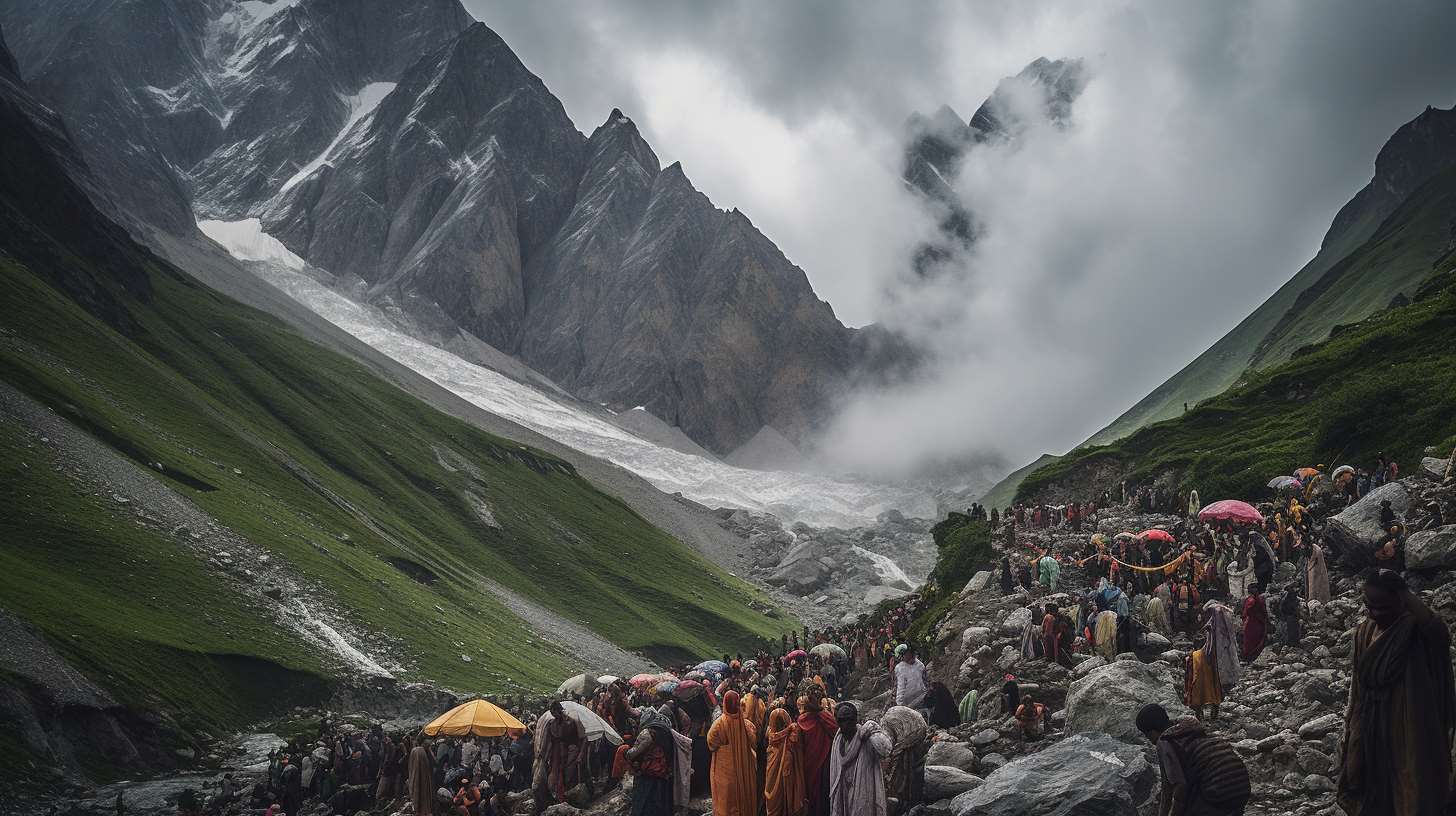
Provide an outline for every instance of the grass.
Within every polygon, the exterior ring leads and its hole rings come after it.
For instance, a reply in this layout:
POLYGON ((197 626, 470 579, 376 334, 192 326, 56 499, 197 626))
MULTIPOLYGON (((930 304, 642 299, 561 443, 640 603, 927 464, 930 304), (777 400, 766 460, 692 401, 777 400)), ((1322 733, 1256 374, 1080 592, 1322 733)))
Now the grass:
POLYGON ((1014 503, 1016 491, 1026 476, 1038 469, 1058 460, 1061 457, 1051 454, 1043 454, 1034 461, 1012 472, 1000 480, 977 501, 987 508, 997 508, 1004 510, 1014 503))
MULTIPOLYGON (((353 361, 313 345, 272 318, 226 299, 129 246, 69 244, 0 205, 0 378, 168 483, 172 489, 315 585, 408 679, 428 679, 463 691, 506 692, 552 690, 576 660, 540 639, 482 587, 487 577, 628 649, 655 655, 711 655, 744 650, 780 633, 783 618, 761 591, 721 570, 576 474, 568 463, 452 419, 377 378, 353 361), (123 288, 94 259, 102 251, 129 276, 123 288)), ((0 494, 12 510, 0 521, 0 605, 33 622, 68 660, 128 704, 164 708, 211 731, 322 695, 337 672, 212 571, 171 533, 140 524, 108 496, 88 493, 16 427, 0 432, 0 494)))
POLYGON ((1338 327, 1328 341, 1299 350, 1288 362, 1250 374, 1236 385, 1178 418, 1154 424, 1110 445, 1083 447, 1027 476, 1018 490, 1017 500, 1033 500, 1043 495, 1093 496, 1122 477, 1136 482, 1167 475, 1181 490, 1196 486, 1204 500, 1263 495, 1268 479, 1304 465, 1369 464, 1382 450, 1408 469, 1418 465, 1425 447, 1435 445, 1445 452, 1456 442, 1456 273, 1455 269, 1428 278, 1410 305, 1384 311, 1349 326, 1338 327))
POLYGON ((929 645, 936 627, 950 609, 961 591, 977 571, 994 568, 996 555, 992 542, 992 530, 988 522, 971 520, 968 515, 952 512, 932 529, 932 536, 937 548, 937 561, 927 582, 922 609, 907 629, 904 638, 908 642, 929 645))
POLYGON ((1449 170, 1433 177, 1384 219, 1372 211, 1344 227, 1308 264, 1213 346, 1084 443, 1084 447, 1107 445, 1147 425, 1181 415, 1184 404, 1196 405, 1234 385, 1248 368, 1263 369, 1289 360, 1299 348, 1324 340, 1334 326, 1357 322, 1389 305, 1399 292, 1408 295, 1430 273, 1433 262, 1449 242, 1449 214, 1456 203, 1456 171, 1449 170))

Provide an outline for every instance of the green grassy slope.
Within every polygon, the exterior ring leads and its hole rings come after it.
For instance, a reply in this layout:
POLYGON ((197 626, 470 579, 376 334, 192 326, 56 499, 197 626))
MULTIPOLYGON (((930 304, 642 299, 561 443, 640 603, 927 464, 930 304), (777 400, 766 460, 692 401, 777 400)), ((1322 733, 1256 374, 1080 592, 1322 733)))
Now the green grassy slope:
MULTIPOLYGON (((348 359, 305 341, 272 317, 238 305, 157 260, 100 216, 54 160, 65 134, 34 127, 13 87, 0 89, 0 269, 0 379, 114 450, 317 587, 355 629, 371 634, 365 648, 410 679, 429 679, 462 690, 505 692, 554 688, 578 657, 545 645, 481 585, 487 578, 627 648, 664 660, 742 650, 790 625, 759 590, 727 574, 583 479, 565 461, 489 434, 428 407, 348 359)), ((30 622, 63 657, 126 704, 167 709, 188 725, 215 731, 320 695, 336 664, 306 648, 188 546, 188 535, 137 521, 134 511, 78 480, 56 450, 14 422, 0 432, 0 494, 9 510, 0 523, 0 607, 30 622)))
POLYGON ((988 508, 1005 509, 1014 503, 1017 489, 1026 476, 1038 469, 1056 461, 1061 457, 1051 454, 1043 454, 1032 462, 1012 472, 999 481, 977 501, 988 508))
MULTIPOLYGON (((129 311, 139 326, 133 340, 121 336, 13 262, 0 264, 0 311, 7 341, 0 349, 0 377, 143 465, 162 463, 173 488, 244 536, 289 560, 299 572, 330 587, 367 628, 397 637, 421 676, 470 687, 502 682, 507 675, 540 689, 560 676, 561 658, 520 647, 526 638, 517 622, 479 588, 477 576, 487 576, 631 649, 707 654, 777 630, 746 605, 762 599, 576 476, 569 465, 446 418, 369 375, 352 362, 309 345, 267 319, 170 274, 152 274, 153 299, 129 311), (421 584, 386 559, 422 566, 439 578, 431 585, 421 584), (466 665, 454 640, 478 644, 487 658, 466 665), (643 581, 639 570, 672 570, 672 582, 643 581), (499 527, 483 522, 474 506, 483 500, 499 527), (434 604, 451 609, 440 626, 434 604)), ((55 566, 61 579, 77 561, 64 556, 55 566)))
POLYGON ((1326 244, 1311 261, 1225 336, 1107 426, 1088 439, 1083 446, 1102 445, 1122 438, 1144 426, 1181 415, 1185 402, 1191 406, 1230 387, 1248 367, 1251 358, 1261 342, 1295 302, 1298 296, 1374 233, 1379 224, 1377 220, 1367 218, 1350 226, 1343 234, 1326 244))
POLYGON ((1302 294, 1260 344, 1250 363, 1255 368, 1265 368, 1288 360, 1298 348, 1324 340, 1332 326, 1354 323, 1388 306, 1398 292, 1408 297, 1430 272, 1433 264, 1447 249, 1453 237, 1453 215, 1456 211, 1456 167, 1436 175, 1408 198, 1364 244, 1337 263, 1302 294))
POLYGON ((1338 328, 1327 342, 1302 350, 1288 362, 1251 374, 1242 382, 1178 418, 1154 424, 1110 445, 1082 447, 1027 477, 1018 490, 1018 499, 1031 500, 1042 494, 1094 495, 1121 477, 1140 480, 1170 473, 1181 487, 1197 487, 1204 500, 1262 495, 1268 480, 1300 464, 1370 462, 1383 450, 1407 466, 1417 462, 1428 444, 1447 449, 1456 441, 1456 271, 1449 257, 1442 261, 1444 272, 1428 279, 1418 290, 1413 304, 1376 314, 1355 325, 1338 328))

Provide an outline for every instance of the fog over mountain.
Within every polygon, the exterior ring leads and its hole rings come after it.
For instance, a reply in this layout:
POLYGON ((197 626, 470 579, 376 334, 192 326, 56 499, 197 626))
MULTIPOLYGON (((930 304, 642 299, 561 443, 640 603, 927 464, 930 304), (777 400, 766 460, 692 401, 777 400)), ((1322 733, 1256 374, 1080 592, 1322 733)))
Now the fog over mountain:
POLYGON ((846 466, 893 471, 991 449, 1019 462, 1072 446, 1115 417, 1238 322, 1314 255, 1336 211, 1373 176, 1373 157, 1391 133, 1428 106, 1456 102, 1456 7, 1440 2, 1289 4, 1260 3, 928 4, 911 14, 887 6, 828 4, 622 2, 588 9, 553 0, 526 5, 474 0, 466 5, 508 39, 579 121, 599 121, 614 105, 629 112, 663 159, 695 167, 694 182, 720 206, 741 207, 808 275, 816 290, 852 326, 878 321, 911 333, 939 362, 911 386, 863 393, 848 403, 823 446, 846 466), (1017 138, 968 155, 953 186, 975 209, 980 234, 974 248, 928 279, 911 270, 912 250, 934 236, 941 214, 923 205, 901 182, 907 118, 946 105, 969 116, 1002 81, 1040 57, 1082 59, 1087 81, 1063 128, 1034 122, 1017 138))

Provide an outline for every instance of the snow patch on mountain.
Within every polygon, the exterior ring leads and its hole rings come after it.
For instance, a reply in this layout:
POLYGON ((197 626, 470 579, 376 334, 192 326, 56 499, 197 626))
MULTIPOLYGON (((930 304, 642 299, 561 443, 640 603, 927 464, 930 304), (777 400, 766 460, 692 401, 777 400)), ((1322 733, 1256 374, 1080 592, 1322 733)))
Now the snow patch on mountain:
POLYGON ((397 82, 375 82, 368 84, 356 94, 344 99, 351 112, 348 119, 329 144, 313 159, 307 163, 282 185, 280 192, 285 192, 308 177, 326 163, 330 155, 345 139, 357 124, 373 113, 385 97, 396 88, 397 82))
MULTIPOLYGON (((912 517, 932 518, 937 511, 935 500, 925 492, 849 479, 795 472, 750 470, 655 444, 586 409, 553 398, 544 392, 404 334, 380 310, 354 302, 299 271, 304 267, 268 251, 271 244, 282 245, 257 228, 257 218, 241 222, 204 222, 198 226, 241 260, 261 261, 252 265, 256 273, 313 311, 382 352, 483 409, 512 420, 585 453, 603 458, 642 476, 658 488, 713 507, 724 506, 771 513, 788 522, 802 521, 813 526, 855 527, 873 525, 878 514, 894 508, 912 517)), ((913 585, 897 566, 898 577, 913 585)))
POLYGON ((249 218, 237 221, 203 220, 198 222, 198 228, 207 236, 222 246, 234 257, 240 260, 274 263, 292 270, 303 270, 307 263, 275 238, 263 231, 259 218, 249 218))

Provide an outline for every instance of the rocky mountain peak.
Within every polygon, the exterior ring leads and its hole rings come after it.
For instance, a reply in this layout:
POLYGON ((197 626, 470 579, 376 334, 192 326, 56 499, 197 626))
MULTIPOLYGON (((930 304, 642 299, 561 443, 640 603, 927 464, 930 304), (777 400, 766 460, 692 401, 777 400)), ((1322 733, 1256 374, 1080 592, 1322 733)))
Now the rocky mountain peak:
POLYGON ((1069 121, 1073 104, 1085 86, 1087 76, 1081 59, 1050 59, 1039 57, 1014 76, 1001 80, 992 94, 976 111, 969 124, 978 142, 996 138, 1014 139, 1029 126, 1031 117, 1040 116, 1058 126, 1064 126, 1069 121))
POLYGON ((1395 210, 1412 192, 1441 171, 1456 165, 1456 107, 1445 109, 1428 106, 1424 111, 1395 131, 1377 154, 1372 180, 1338 212, 1321 245, 1328 245, 1344 236, 1356 223, 1379 222, 1395 210))
POLYGON ((656 175, 661 169, 658 157, 640 133, 635 123, 618 108, 614 108, 606 119, 593 133, 588 141, 588 150, 591 156, 590 163, 595 165, 603 161, 614 163, 624 156, 628 157, 650 175, 656 175))

